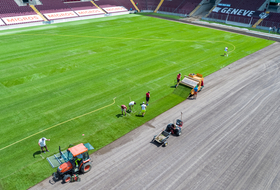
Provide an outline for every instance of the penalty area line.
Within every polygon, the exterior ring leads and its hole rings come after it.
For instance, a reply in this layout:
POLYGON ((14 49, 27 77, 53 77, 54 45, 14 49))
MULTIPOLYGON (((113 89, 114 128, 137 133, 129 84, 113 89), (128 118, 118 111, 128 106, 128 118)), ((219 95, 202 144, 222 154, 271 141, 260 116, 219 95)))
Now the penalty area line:
POLYGON ((63 122, 57 124, 48 128, 33 134, 20 140, 15 142, 11 144, 6 146, 6 147, 1 148, 0 151, 1 151, 11 146, 16 144, 29 138, 36 135, 48 130, 61 125, 74 120, 90 114, 103 109, 113 105, 114 103, 115 105, 115 101, 116 97, 114 98, 113 99, 113 103, 110 104, 97 109, 92 111, 76 117, 70 119, 63 122))

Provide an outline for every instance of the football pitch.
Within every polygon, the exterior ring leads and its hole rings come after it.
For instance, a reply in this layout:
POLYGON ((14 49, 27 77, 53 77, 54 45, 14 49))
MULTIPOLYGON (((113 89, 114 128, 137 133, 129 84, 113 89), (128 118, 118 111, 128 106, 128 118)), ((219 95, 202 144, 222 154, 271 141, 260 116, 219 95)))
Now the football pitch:
MULTIPOLYGON (((200 73, 206 76, 228 65, 273 43, 272 41, 190 25, 144 16, 132 14, 34 27, 4 31, 0 32, 0 131, 0 189, 27 189, 51 175, 56 170, 51 168, 46 158, 58 152, 59 145, 63 151, 68 148, 69 144, 91 143, 96 151, 132 130, 185 100, 189 91, 181 87, 175 90, 174 83, 176 76, 180 71, 184 75, 191 73, 200 73), (148 90, 152 93, 145 117, 139 117, 140 108, 139 104, 145 101, 145 94, 148 90), (121 104, 128 105, 131 100, 136 101, 133 112, 121 117, 121 104), (47 144, 49 152, 41 154, 37 141, 43 137, 51 139, 47 144), (225 46, 229 47, 229 57, 223 56, 225 46)), ((207 80, 204 87, 207 88, 207 80)))

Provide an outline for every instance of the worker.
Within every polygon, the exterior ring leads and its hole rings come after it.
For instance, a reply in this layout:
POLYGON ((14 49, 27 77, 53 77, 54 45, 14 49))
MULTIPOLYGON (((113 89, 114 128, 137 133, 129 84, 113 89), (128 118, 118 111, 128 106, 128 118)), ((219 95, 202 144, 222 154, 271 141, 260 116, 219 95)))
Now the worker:
POLYGON ((122 116, 124 111, 125 115, 126 117, 126 113, 127 107, 125 105, 121 105, 122 114, 122 116))
POLYGON ((82 159, 83 157, 81 153, 80 155, 78 155, 75 159, 76 168, 78 168, 79 164, 79 163, 82 159))
POLYGON ((143 102, 141 105, 141 109, 142 117, 144 117, 146 110, 146 104, 143 102))
POLYGON ((228 47, 225 47, 224 54, 224 56, 228 56, 228 47))
POLYGON ((149 101, 150 97, 150 92, 149 90, 146 94, 146 105, 148 106, 149 101))
POLYGON ((197 97, 198 87, 197 85, 194 89, 194 96, 193 94, 195 100, 197 97))
POLYGON ((201 87, 200 91, 203 89, 204 85, 204 80, 201 80, 201 87))
POLYGON ((177 88, 180 82, 181 78, 181 74, 180 72, 177 76, 177 81, 176 88, 177 88))
POLYGON ((132 101, 129 103, 130 112, 132 112, 133 106, 136 105, 136 102, 132 101))
POLYGON ((42 150, 40 151, 45 153, 44 148, 45 148, 48 153, 49 151, 47 148, 46 141, 50 141, 50 139, 47 139, 44 137, 38 140, 40 141, 38 143, 41 149, 42 150))

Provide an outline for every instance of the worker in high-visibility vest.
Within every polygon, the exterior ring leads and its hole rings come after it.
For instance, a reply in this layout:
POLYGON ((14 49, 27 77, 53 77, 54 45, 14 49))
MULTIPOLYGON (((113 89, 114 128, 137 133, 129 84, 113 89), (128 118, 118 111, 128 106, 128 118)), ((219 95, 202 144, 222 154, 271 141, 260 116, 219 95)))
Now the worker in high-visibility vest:
POLYGON ((77 156, 75 160, 76 167, 80 166, 79 165, 78 163, 82 160, 83 156, 82 158, 82 154, 81 154, 77 156))

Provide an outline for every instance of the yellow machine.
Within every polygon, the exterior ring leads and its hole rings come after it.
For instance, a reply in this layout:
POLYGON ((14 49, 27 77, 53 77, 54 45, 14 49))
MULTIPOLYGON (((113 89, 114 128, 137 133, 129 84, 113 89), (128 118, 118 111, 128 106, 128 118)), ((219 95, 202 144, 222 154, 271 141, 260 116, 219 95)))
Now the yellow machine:
POLYGON ((193 73, 186 76, 186 74, 184 78, 181 82, 180 80, 180 84, 187 86, 191 88, 192 88, 190 95, 191 97, 194 93, 194 89, 197 85, 198 87, 198 92, 202 90, 203 86, 202 86, 204 79, 202 75, 203 74, 193 74, 193 73))

